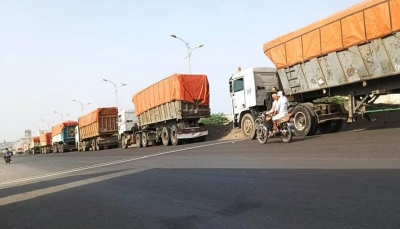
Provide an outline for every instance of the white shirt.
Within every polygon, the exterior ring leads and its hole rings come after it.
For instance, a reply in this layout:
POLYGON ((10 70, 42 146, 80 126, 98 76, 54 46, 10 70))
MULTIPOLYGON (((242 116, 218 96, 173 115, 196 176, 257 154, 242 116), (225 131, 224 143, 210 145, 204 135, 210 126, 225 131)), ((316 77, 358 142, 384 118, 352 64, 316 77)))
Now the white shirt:
POLYGON ((11 155, 11 152, 7 150, 3 150, 3 156, 7 156, 11 155))
POLYGON ((278 100, 274 100, 272 106, 271 110, 267 111, 266 114, 270 114, 274 112, 278 103, 278 100))
POLYGON ((278 114, 283 115, 287 115, 288 113, 288 109, 289 103, 286 97, 284 96, 283 96, 279 98, 276 108, 276 111, 278 111, 278 114))

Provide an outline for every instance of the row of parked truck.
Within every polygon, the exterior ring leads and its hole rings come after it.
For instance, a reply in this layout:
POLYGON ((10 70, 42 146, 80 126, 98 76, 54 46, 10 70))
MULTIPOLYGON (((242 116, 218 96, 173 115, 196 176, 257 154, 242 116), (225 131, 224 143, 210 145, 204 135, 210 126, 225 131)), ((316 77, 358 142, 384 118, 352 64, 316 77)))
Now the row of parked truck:
MULTIPOLYGON (((243 135, 249 139, 255 139, 256 132, 255 120, 258 114, 271 106, 271 95, 275 89, 283 91, 291 102, 290 111, 295 131, 299 136, 308 136, 317 133, 329 133, 338 131, 345 122, 353 122, 356 114, 364 114, 368 106, 376 101, 379 96, 400 93, 400 0, 368 0, 298 30, 263 44, 263 53, 275 64, 275 68, 259 67, 252 67, 233 74, 229 81, 234 127, 241 128, 243 135), (346 103, 320 102, 322 97, 342 96, 347 98, 346 103)), ((34 137, 31 144, 33 152, 63 152, 67 150, 97 150, 113 146, 126 148, 132 144, 142 147, 159 144, 168 145, 177 145, 179 141, 191 140, 204 141, 208 133, 207 129, 199 123, 199 119, 210 115, 210 99, 207 75, 189 75, 175 74, 135 94, 132 99, 135 108, 118 112, 117 108, 99 108, 81 117, 75 122, 70 121, 54 126, 51 133, 45 133, 38 137, 34 137)))
POLYGON ((208 79, 206 75, 196 75, 174 74, 136 93, 132 98, 133 108, 118 111, 118 107, 104 107, 98 108, 80 117, 75 121, 66 121, 53 126, 51 131, 43 133, 32 138, 29 145, 29 153, 33 154, 42 153, 61 153, 71 151, 85 151, 90 150, 97 151, 103 149, 120 147, 127 148, 134 143, 138 147, 144 147, 158 145, 176 145, 180 142, 187 141, 205 141, 209 131, 199 122, 200 118, 210 116, 209 100, 210 100, 208 79))

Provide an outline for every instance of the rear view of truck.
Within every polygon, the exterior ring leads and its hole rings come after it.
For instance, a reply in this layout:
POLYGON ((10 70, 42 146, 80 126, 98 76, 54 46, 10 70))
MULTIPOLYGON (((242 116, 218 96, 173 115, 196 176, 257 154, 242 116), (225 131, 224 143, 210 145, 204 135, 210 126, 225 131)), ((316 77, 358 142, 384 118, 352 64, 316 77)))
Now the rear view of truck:
POLYGON ((40 135, 40 150, 42 154, 52 153, 52 133, 50 132, 46 132, 40 135))
POLYGON ((53 152, 56 153, 62 153, 65 151, 73 151, 77 150, 75 143, 75 128, 78 124, 77 122, 73 121, 66 121, 52 127, 52 134, 53 152))
POLYGON ((149 145, 154 145, 159 143, 165 146, 171 145, 177 145, 179 141, 190 140, 205 141, 209 131, 203 126, 198 123, 199 119, 210 116, 209 95, 209 85, 207 75, 195 75, 175 74, 164 79, 135 94, 132 99, 139 125, 139 130, 134 132, 135 142, 138 147, 145 147, 149 145))
POLYGON ((40 152, 41 147, 40 142, 40 136, 35 136, 37 137, 33 137, 30 139, 29 150, 29 154, 40 154, 41 150, 40 152))
POLYGON ((79 141, 78 145, 79 147, 78 151, 85 151, 91 149, 94 151, 96 151, 113 147, 118 148, 118 128, 117 121, 118 111, 116 107, 109 107, 107 108, 99 108, 83 116, 79 117, 78 122, 79 141))

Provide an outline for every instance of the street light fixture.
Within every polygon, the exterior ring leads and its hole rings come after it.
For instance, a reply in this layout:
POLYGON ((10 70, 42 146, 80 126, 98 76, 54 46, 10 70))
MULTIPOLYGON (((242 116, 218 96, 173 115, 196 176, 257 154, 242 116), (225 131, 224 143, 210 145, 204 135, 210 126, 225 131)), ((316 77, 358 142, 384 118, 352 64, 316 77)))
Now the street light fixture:
POLYGON ((84 107, 91 104, 90 102, 86 104, 84 104, 81 102, 77 100, 73 99, 72 101, 79 103, 81 106, 82 114, 83 116, 83 113, 84 107))
POLYGON ((185 45, 187 49, 187 53, 188 53, 186 57, 185 58, 185 59, 188 58, 189 66, 189 72, 191 75, 191 63, 190 59, 191 57, 191 53, 196 49, 203 47, 203 45, 202 44, 192 49, 187 42, 180 38, 175 35, 171 35, 171 37, 181 40, 185 45))
POLYGON ((62 113, 55 111, 53 112, 56 113, 60 115, 63 122, 64 119, 64 116, 68 116, 70 114, 63 115, 62 113))
MULTIPOLYGON (((42 121, 46 122, 48 126, 48 131, 50 128, 50 122, 46 120, 42 119, 41 121, 42 121)), ((51 121, 52 124, 54 121, 51 121)))
POLYGON ((119 86, 117 86, 117 84, 113 82, 106 79, 103 79, 103 81, 111 83, 114 87, 115 91, 114 93, 115 93, 116 104, 117 106, 117 110, 119 110, 118 107, 118 89, 122 87, 128 85, 124 83, 120 83, 122 84, 119 86))

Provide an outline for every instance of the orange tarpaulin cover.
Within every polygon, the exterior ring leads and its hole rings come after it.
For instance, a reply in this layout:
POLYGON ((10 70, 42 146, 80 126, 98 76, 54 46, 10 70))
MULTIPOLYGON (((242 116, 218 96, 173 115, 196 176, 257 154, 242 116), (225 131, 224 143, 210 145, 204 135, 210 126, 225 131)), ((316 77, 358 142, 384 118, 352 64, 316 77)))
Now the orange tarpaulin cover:
POLYGON ((66 128, 64 127, 70 126, 74 126, 78 125, 78 122, 74 121, 67 121, 63 122, 59 124, 52 127, 52 136, 54 136, 60 134, 61 134, 61 132, 66 128))
POLYGON ((78 122, 79 128, 98 122, 99 118, 99 116, 106 116, 110 115, 110 116, 114 115, 114 116, 118 115, 118 109, 115 107, 109 107, 107 108, 99 108, 85 115, 78 118, 78 122))
POLYGON ((40 141, 42 146, 47 145, 51 145, 52 143, 52 134, 51 132, 47 132, 40 135, 40 141))
POLYGON ((206 75, 195 75, 175 74, 158 82, 135 94, 132 98, 132 102, 134 103, 136 115, 139 115, 144 112, 148 110, 163 104, 173 101, 184 101, 189 103, 193 103, 197 102, 201 106, 209 106, 209 86, 208 79, 206 75))
POLYGON ((263 51, 276 66, 279 69, 287 67, 313 58, 318 56, 327 54, 334 51, 339 51, 355 45, 362 44, 374 39, 388 35, 394 32, 400 31, 400 0, 367 0, 365 1, 320 21, 314 23, 306 27, 275 39, 263 45, 263 51))

